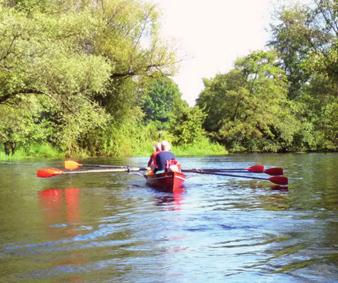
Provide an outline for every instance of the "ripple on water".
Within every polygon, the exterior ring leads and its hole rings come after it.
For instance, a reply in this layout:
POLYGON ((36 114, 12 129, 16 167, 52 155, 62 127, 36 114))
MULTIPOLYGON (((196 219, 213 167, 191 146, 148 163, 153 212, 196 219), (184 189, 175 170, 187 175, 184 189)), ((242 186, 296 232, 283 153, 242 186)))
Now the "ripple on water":
MULTIPOLYGON (((5 170, 6 180, 0 180, 5 188, 0 191, 2 229, 0 251, 1 266, 0 281, 11 282, 39 280, 43 282, 205 282, 337 282, 337 244, 336 183, 334 171, 337 164, 334 158, 327 154, 321 158, 290 155, 236 155, 235 156, 204 158, 183 158, 183 164, 191 164, 191 168, 243 167, 258 163, 287 167, 292 183, 288 192, 271 191, 268 183, 223 177, 193 175, 187 179, 185 191, 181 194, 165 194, 145 186, 144 177, 125 174, 92 176, 69 178, 65 176, 51 180, 32 180, 31 187, 27 185, 30 175, 25 173, 23 181, 17 167, 11 176, 11 170, 5 170), (55 187, 55 194, 45 194, 46 199, 39 199, 39 191, 55 187), (79 185, 72 198, 67 187, 74 187, 79 185), (13 181, 13 185, 8 181, 7 174, 13 181), (316 169, 321 172, 315 176, 316 169)), ((146 159, 133 159, 138 165, 143 166, 146 159)))

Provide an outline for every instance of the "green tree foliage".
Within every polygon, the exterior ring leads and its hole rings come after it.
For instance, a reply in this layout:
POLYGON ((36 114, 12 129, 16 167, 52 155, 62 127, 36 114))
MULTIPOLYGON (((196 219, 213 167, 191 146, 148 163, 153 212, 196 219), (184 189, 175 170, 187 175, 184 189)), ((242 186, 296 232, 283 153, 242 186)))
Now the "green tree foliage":
POLYGON ((73 96, 80 95, 89 96, 95 92, 102 91, 110 73, 110 67, 102 56, 89 54, 80 46, 80 42, 85 41, 89 33, 94 20, 88 12, 74 14, 70 13, 53 17, 43 14, 36 13, 29 17, 23 13, 1 7, 0 16, 1 53, 0 58, 0 104, 10 101, 20 95, 35 94, 49 96, 56 101, 69 107, 73 103, 67 103, 73 96))
POLYGON ((179 113, 174 121, 171 125, 170 133, 174 136, 173 140, 174 144, 183 145, 192 144, 196 142, 200 141, 205 138, 206 134, 202 126, 203 122, 205 118, 205 114, 197 107, 189 108, 187 107, 179 113))
POLYGON ((146 123, 152 122, 156 125, 159 130, 167 130, 175 117, 183 110, 181 109, 187 108, 186 103, 182 100, 180 92, 177 85, 169 78, 164 76, 159 75, 148 82, 141 103, 141 107, 144 113, 144 119, 146 123))
POLYGON ((287 100, 287 83, 284 71, 278 65, 276 54, 270 50, 270 52, 258 51, 238 60, 236 63, 235 68, 225 75, 218 75, 213 79, 204 81, 205 87, 198 100, 198 106, 202 108, 207 114, 204 126, 219 141, 224 144, 230 149, 234 151, 276 151, 287 150, 291 143, 292 139, 297 127, 290 127, 290 124, 297 125, 287 100))
POLYGON ((4 148, 7 154, 13 154, 17 148, 23 147, 24 148, 28 148, 31 144, 38 143, 42 143, 52 136, 53 132, 50 121, 42 116, 43 109, 38 101, 33 97, 24 97, 18 103, 17 101, 19 107, 15 108, 10 105, 4 104, 0 104, 0 143, 4 145, 4 148))
POLYGON ((312 6, 295 6, 285 7, 277 13, 277 21, 272 24, 272 38, 268 45, 276 51, 260 52, 254 52, 237 61, 234 69, 227 74, 219 75, 212 79, 204 81, 205 87, 198 100, 198 104, 207 115, 204 125, 205 129, 217 140, 225 144, 233 151, 275 151, 298 150, 336 150, 338 143, 337 131, 338 125, 337 112, 338 94, 338 51, 337 47, 338 29, 337 21, 338 9, 337 2, 332 0, 320 0, 314 2, 312 6))
POLYGON ((331 128, 337 128, 337 119, 330 120, 334 118, 328 109, 334 109, 337 103, 338 83, 338 28, 337 21, 338 9, 337 2, 333 0, 322 0, 315 1, 313 6, 303 6, 305 7, 294 6, 283 8, 278 14, 278 22, 272 25, 273 38, 270 44, 278 51, 281 62, 285 69, 288 78, 289 88, 288 96, 292 99, 292 103, 297 109, 297 118, 302 121, 303 129, 297 135, 297 147, 306 148, 313 150, 320 149, 336 149, 338 144, 337 134, 333 136, 331 128), (325 125, 333 125, 328 127, 325 125))
MULTIPOLYGON (((8 108, 21 108, 24 104, 29 109, 26 96, 46 97, 51 107, 46 107, 42 115, 48 118, 52 128, 56 129, 52 137, 45 136, 45 141, 50 141, 56 146, 69 153, 83 149, 96 154, 106 150, 114 131, 113 127, 120 127, 122 123, 128 124, 128 121, 139 121, 143 115, 138 106, 137 94, 142 77, 150 77, 154 72, 170 73, 174 57, 170 49, 163 45, 158 36, 158 13, 155 6, 136 1, 116 0, 110 1, 62 0, 64 1, 7 0, 0 2, 0 105, 4 105, 8 108)), ((13 132, 18 130, 13 128, 13 132)))
POLYGON ((277 20, 272 25, 271 51, 257 51, 239 59, 231 71, 204 81, 205 87, 198 100, 198 107, 190 109, 182 99, 178 87, 170 78, 175 69, 175 57, 173 52, 159 37, 159 12, 155 5, 138 0, 1 0, 0 5, 0 141, 9 153, 19 147, 28 148, 35 143, 47 143, 69 155, 81 152, 97 155, 128 155, 134 152, 140 153, 151 141, 166 137, 177 145, 194 149, 208 143, 204 130, 213 138, 235 151, 337 150, 338 60, 338 48, 337 3, 333 0, 318 0, 311 6, 291 6, 278 11, 277 20))
POLYGON ((305 84, 310 81, 312 76, 317 72, 325 73, 328 79, 335 84, 337 89, 337 79, 338 75, 337 70, 337 53, 338 51, 337 46, 338 30, 337 21, 338 7, 336 1, 332 0, 315 1, 314 7, 295 5, 297 6, 285 7, 280 11, 278 11, 277 22, 271 25, 272 33, 272 39, 268 44, 275 48, 279 53, 282 65, 286 72, 289 84, 289 97, 293 99, 300 95, 305 84))
POLYGON ((157 10, 154 6, 135 1, 117 0, 115 1, 102 1, 102 9, 100 12, 101 22, 99 34, 94 43, 94 53, 103 55, 112 68, 109 79, 107 88, 105 92, 100 92, 95 95, 95 100, 109 112, 115 120, 123 121, 124 118, 128 118, 139 112, 134 110, 138 105, 138 90, 140 82, 145 78, 149 77, 159 72, 166 74, 170 74, 174 63, 174 54, 160 40, 158 36, 158 14, 157 10))
POLYGON ((204 150, 197 147, 203 146, 205 151, 214 154, 217 150, 219 154, 224 152, 223 148, 219 145, 215 146, 211 145, 202 126, 203 122, 205 118, 205 114, 197 107, 189 107, 186 102, 182 100, 180 92, 177 85, 168 77, 159 74, 145 81, 144 94, 140 104, 144 114, 144 120, 149 138, 154 141, 165 139, 170 140, 178 150, 199 153, 204 150))
POLYGON ((308 8, 301 6, 295 6, 294 8, 282 10, 278 15, 278 21, 272 28, 272 35, 273 39, 268 43, 272 46, 279 52, 279 56, 281 60, 281 65, 285 71, 288 79, 288 83, 289 87, 288 92, 289 97, 294 98, 300 95, 301 88, 308 79, 308 74, 302 67, 302 63, 305 59, 310 49, 307 39, 308 33, 306 26, 308 8))

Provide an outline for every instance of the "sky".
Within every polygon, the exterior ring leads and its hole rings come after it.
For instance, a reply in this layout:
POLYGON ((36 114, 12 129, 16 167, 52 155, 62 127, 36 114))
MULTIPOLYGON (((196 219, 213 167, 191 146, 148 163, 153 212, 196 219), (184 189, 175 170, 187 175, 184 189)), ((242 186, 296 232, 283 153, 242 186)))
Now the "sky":
POLYGON ((181 60, 177 74, 173 79, 178 85, 184 99, 191 105, 195 105, 195 100, 198 96, 203 88, 203 78, 212 78, 218 73, 225 73, 233 67, 236 59, 246 55, 255 50, 264 49, 269 37, 268 30, 273 8, 273 0, 155 0, 152 2, 157 3, 162 13, 160 20, 161 24, 161 33, 163 38, 175 47, 176 53, 179 60, 181 60))

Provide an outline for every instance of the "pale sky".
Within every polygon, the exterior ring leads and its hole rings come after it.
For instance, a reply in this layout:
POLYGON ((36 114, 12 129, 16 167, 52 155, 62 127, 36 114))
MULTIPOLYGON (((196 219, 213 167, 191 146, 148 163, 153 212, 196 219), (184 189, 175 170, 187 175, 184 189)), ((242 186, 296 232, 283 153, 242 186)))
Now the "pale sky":
POLYGON ((175 42, 178 58, 183 60, 177 74, 174 78, 179 87, 184 99, 192 106, 203 88, 202 78, 211 78, 218 73, 224 73, 230 70, 233 66, 236 59, 246 55, 255 50, 264 49, 269 36, 267 31, 271 18, 271 14, 273 10, 273 0, 153 0, 152 2, 157 3, 162 11, 161 24, 162 25, 161 32, 164 39, 171 42, 175 42))

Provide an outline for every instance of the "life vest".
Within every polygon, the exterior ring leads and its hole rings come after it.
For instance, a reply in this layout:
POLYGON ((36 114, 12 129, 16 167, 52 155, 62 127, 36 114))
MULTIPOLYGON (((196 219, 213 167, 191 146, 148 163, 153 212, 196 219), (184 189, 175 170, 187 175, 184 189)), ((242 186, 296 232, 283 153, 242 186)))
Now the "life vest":
POLYGON ((158 155, 160 151, 157 151, 153 153, 150 158, 148 162, 148 167, 151 167, 153 169, 157 167, 156 160, 157 153, 158 155))

